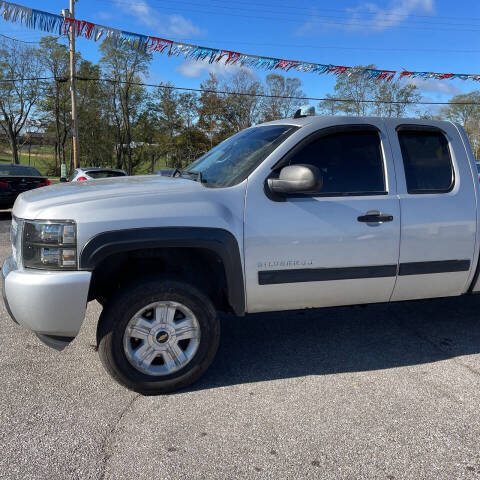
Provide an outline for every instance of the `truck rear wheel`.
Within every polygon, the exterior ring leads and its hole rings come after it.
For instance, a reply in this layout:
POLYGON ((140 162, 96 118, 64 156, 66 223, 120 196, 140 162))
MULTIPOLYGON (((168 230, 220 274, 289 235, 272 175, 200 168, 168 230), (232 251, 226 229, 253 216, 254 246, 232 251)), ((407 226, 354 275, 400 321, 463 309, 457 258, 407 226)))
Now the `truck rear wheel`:
POLYGON ((190 385, 200 377, 212 362, 219 344, 220 332, 220 324, 211 301, 201 292, 191 285, 177 281, 165 281, 148 279, 139 281, 120 292, 108 301, 101 315, 97 331, 98 352, 104 367, 115 380, 128 388, 143 394, 158 394, 171 392, 190 385))

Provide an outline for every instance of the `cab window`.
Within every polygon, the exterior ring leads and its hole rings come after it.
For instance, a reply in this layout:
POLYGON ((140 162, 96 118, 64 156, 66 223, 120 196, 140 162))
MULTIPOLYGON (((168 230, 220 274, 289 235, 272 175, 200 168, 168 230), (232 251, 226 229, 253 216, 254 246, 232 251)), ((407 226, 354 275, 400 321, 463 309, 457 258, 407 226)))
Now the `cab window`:
POLYGON ((289 165, 302 164, 314 165, 320 169, 323 179, 323 186, 318 195, 327 196, 386 194, 383 157, 379 133, 373 130, 361 131, 347 131, 341 132, 323 136, 309 143, 290 158, 289 165))
POLYGON ((449 192, 453 188, 454 180, 454 172, 448 142, 444 134, 440 131, 423 131, 403 129, 397 133, 402 154, 408 194, 441 193, 449 192))

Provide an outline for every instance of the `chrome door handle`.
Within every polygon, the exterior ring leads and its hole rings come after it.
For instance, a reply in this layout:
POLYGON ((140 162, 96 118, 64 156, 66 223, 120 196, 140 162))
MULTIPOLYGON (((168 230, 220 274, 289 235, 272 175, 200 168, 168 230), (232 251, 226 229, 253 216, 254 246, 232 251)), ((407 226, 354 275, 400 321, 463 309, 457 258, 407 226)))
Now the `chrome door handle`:
POLYGON ((393 216, 389 214, 373 213, 367 213, 366 215, 360 216, 356 219, 360 222, 369 223, 378 223, 389 222, 393 221, 393 216))

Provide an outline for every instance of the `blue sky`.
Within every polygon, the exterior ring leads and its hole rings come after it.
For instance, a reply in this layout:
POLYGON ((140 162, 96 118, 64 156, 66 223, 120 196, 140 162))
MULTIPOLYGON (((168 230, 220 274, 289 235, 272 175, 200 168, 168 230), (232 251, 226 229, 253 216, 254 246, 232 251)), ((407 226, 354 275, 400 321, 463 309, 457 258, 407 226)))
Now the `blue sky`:
MULTIPOLYGON (((343 65, 374 64, 381 68, 464 73, 480 73, 480 48, 478 38, 480 31, 480 2, 476 0, 452 1, 448 0, 339 0, 328 2, 273 0, 188 0, 177 2, 166 0, 79 0, 75 7, 78 18, 120 29, 208 46, 282 58, 343 65)), ((189 61, 155 53, 149 80, 153 83, 169 81, 178 86, 197 87, 213 71, 219 75, 226 75, 235 68, 189 61)), ((443 101, 456 94, 480 89, 480 82, 444 81, 416 81, 426 100, 443 101)), ((332 91, 335 80, 333 76, 294 72, 289 73, 301 79, 308 96, 321 97, 332 91)), ((22 40, 35 41, 44 34, 0 20, 0 32, 22 40)), ((15 0, 24 5, 56 13, 67 6, 68 1, 46 0, 15 0)), ((98 45, 91 41, 79 39, 78 48, 84 58, 94 61, 99 60, 98 45)), ((264 77, 266 73, 255 71, 255 76, 264 77)))

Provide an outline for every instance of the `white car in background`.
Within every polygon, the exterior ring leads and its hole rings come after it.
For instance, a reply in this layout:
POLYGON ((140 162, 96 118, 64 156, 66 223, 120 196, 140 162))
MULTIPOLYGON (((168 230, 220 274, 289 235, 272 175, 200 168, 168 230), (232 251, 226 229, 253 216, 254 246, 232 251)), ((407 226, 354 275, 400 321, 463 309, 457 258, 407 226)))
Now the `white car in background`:
POLYGON ((96 179, 127 176, 128 174, 124 171, 120 169, 115 169, 99 167, 87 167, 83 168, 78 168, 74 170, 69 179, 70 182, 79 181, 83 181, 96 179))

